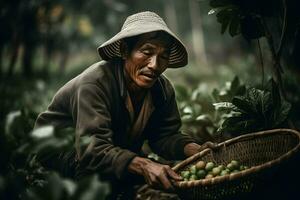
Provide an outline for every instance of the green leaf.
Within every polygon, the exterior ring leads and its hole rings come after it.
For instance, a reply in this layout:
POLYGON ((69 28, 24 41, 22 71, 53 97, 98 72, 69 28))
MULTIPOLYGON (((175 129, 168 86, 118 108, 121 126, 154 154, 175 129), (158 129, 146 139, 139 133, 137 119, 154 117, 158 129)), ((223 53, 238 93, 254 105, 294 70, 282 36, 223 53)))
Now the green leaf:
POLYGON ((200 115, 200 114, 202 110, 202 106, 200 104, 196 104, 196 102, 193 106, 193 116, 195 116, 200 115))
POLYGON ((179 101, 189 100, 188 99, 190 98, 190 94, 188 89, 186 87, 179 85, 175 85, 176 97, 179 101))
POLYGON ((270 92, 261 90, 254 88, 250 88, 248 92, 249 102, 253 103, 252 104, 252 107, 254 107, 256 111, 256 113, 262 116, 266 119, 266 117, 270 117, 271 116, 267 116, 268 112, 271 107, 271 103, 272 103, 271 99, 271 95, 270 92))
POLYGON ((253 107, 251 102, 246 98, 242 96, 238 96, 234 97, 232 101, 233 105, 234 105, 244 113, 251 114, 256 113, 256 111, 255 107, 253 107))
POLYGON ((236 110, 237 107, 230 102, 221 102, 217 103, 213 103, 213 107, 214 106, 216 110, 221 111, 229 111, 236 110))
POLYGON ((183 114, 186 115, 188 114, 191 115, 193 114, 193 110, 191 106, 186 106, 183 110, 183 114))
POLYGON ((208 13, 208 15, 211 15, 215 13, 216 12, 215 9, 211 9, 208 13))
POLYGON ((252 131, 256 124, 256 120, 254 119, 246 119, 245 116, 241 116, 237 117, 232 117, 225 119, 221 126, 218 130, 218 132, 223 132, 235 134, 241 135, 239 134, 247 133, 252 131))
POLYGON ((150 153, 147 157, 154 160, 158 161, 159 160, 159 156, 158 155, 154 153, 150 153))
POLYGON ((214 88, 211 94, 214 101, 215 102, 219 102, 220 100, 218 94, 219 94, 219 90, 215 88, 214 88))
POLYGON ((252 107, 252 110, 256 112, 254 113, 261 113, 262 115, 261 109, 262 111, 261 106, 261 102, 265 101, 264 100, 264 96, 263 98, 264 94, 265 96, 264 91, 254 88, 249 88, 246 95, 248 102, 251 103, 252 107))
POLYGON ((282 101, 282 104, 280 108, 277 112, 274 112, 273 126, 276 127, 285 121, 287 118, 291 109, 291 104, 288 102, 284 101, 283 103, 282 101))
POLYGON ((198 88, 194 90, 191 95, 191 100, 193 101, 197 101, 201 99, 202 95, 202 90, 201 92, 200 88, 198 88))
POLYGON ((62 180, 63 185, 68 194, 68 196, 70 196, 74 195, 75 192, 77 187, 76 183, 68 179, 63 179, 65 180, 62 180))
POLYGON ((14 124, 15 121, 16 123, 17 118, 21 117, 21 111, 19 110, 17 111, 13 111, 8 114, 6 118, 5 128, 5 132, 8 134, 12 134, 12 132, 11 131, 13 126, 17 124, 14 124))
POLYGON ((34 132, 31 133, 31 137, 35 139, 41 139, 50 137, 54 136, 54 127, 52 126, 42 126, 44 127, 40 127, 32 131, 34 132))
POLYGON ((182 122, 185 123, 189 123, 194 121, 194 119, 192 115, 183 115, 181 118, 182 122))
POLYGON ((231 10, 227 9, 222 9, 224 10, 221 10, 217 13, 216 18, 217 16, 217 20, 220 24, 221 22, 221 34, 224 34, 227 28, 230 23, 232 16, 231 16, 232 14, 231 10))
POLYGON ((204 126, 209 126, 213 125, 213 123, 209 115, 205 114, 201 114, 203 115, 199 115, 196 119, 197 123, 199 123, 199 125, 204 126))
POLYGON ((229 32, 232 37, 236 36, 236 35, 240 34, 241 30, 240 32, 240 21, 239 16, 236 12, 233 17, 232 15, 230 26, 229 24, 229 32))
POLYGON ((235 76, 233 80, 231 82, 230 90, 232 91, 236 91, 240 86, 240 81, 238 77, 239 76, 235 76))
POLYGON ((78 188, 73 196, 73 199, 80 200, 104 200, 109 193, 110 191, 109 185, 107 183, 99 181, 98 176, 96 175, 92 175, 94 176, 87 177, 79 182, 77 188, 78 188))

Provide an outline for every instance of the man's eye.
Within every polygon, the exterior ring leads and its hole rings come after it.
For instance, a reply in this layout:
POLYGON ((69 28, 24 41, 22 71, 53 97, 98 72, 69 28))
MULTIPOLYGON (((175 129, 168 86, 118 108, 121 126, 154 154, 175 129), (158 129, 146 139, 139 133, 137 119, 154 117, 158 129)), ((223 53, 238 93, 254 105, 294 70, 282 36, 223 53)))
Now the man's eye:
POLYGON ((151 52, 148 50, 143 50, 142 53, 146 55, 151 55, 151 52))

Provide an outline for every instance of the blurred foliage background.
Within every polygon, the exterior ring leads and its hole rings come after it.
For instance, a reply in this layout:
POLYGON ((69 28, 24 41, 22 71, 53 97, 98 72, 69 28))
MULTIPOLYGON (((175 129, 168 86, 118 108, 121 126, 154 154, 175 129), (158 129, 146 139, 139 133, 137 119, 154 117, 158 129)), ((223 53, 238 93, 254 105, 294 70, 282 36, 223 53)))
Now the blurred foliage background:
POLYGON ((61 134, 49 127, 32 133, 34 121, 39 113, 47 108, 53 95, 62 85, 92 64, 100 60, 96 48, 119 31, 127 15, 146 10, 154 11, 164 18, 167 24, 185 43, 189 53, 189 65, 181 69, 169 69, 164 73, 173 82, 183 123, 182 129, 184 133, 190 134, 200 142, 211 141, 219 142, 231 137, 249 132, 273 128, 286 127, 300 129, 300 118, 297 112, 300 108, 300 88, 299 84, 300 66, 300 19, 296 0, 255 1, 245 0, 163 0, 93 0, 87 1, 76 0, 0 0, 0 7, 0 108, 0 199, 40 199, 46 190, 56 191, 46 199, 102 199, 109 193, 109 185, 98 180, 97 175, 77 183, 55 171, 44 169, 36 159, 40 152, 58 152, 72 147, 73 131, 61 134))

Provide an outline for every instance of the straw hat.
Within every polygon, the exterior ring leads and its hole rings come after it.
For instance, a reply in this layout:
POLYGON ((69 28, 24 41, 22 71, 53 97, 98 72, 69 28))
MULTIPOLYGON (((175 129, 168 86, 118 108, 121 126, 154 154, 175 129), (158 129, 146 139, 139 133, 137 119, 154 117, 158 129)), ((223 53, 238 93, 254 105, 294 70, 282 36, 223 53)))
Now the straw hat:
POLYGON ((98 50, 100 57, 104 60, 109 60, 115 57, 121 57, 120 48, 120 44, 122 39, 129 37, 151 32, 156 31, 163 31, 169 35, 174 38, 174 42, 171 46, 170 50, 169 63, 168 67, 172 68, 176 68, 185 66, 188 61, 188 57, 186 49, 184 45, 178 38, 167 26, 163 19, 155 13, 148 11, 137 13, 128 17, 124 23, 120 32, 110 39, 104 43, 99 47, 98 46, 98 50))

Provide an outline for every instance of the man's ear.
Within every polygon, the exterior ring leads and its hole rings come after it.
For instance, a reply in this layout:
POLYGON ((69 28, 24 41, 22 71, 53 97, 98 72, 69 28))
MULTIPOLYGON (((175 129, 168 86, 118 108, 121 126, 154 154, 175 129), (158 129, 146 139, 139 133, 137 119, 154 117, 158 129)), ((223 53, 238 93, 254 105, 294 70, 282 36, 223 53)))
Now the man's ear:
POLYGON ((121 56, 124 60, 125 59, 128 57, 128 47, 127 43, 122 40, 120 44, 120 50, 121 56))

